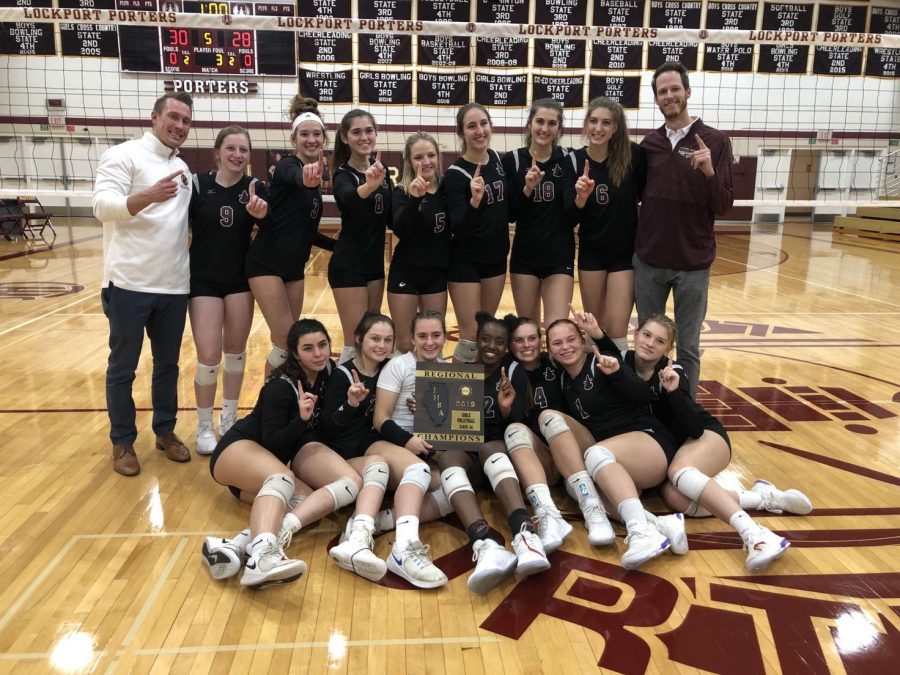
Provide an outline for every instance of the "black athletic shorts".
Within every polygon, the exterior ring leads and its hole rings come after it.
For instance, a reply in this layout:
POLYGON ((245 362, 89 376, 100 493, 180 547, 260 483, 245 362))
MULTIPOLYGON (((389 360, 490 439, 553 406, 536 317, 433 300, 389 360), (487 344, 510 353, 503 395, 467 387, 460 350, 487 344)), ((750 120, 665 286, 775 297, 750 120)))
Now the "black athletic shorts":
POLYGON ((451 258, 450 266, 447 272, 447 278, 448 282, 457 283, 480 283, 482 280, 506 275, 507 269, 506 259, 493 263, 481 263, 470 261, 460 257, 451 258))
MULTIPOLYGON (((210 457, 209 468, 211 476, 215 479, 214 469, 219 457, 228 446, 239 440, 251 440, 259 445, 259 441, 244 434, 232 427, 219 441, 210 457)), ((317 433, 313 430, 307 430, 302 435, 298 444, 290 452, 272 453, 276 458, 287 466, 299 450, 308 443, 320 441, 317 433)), ((229 487, 233 491, 238 489, 229 487)))
POLYGON ((442 293, 447 291, 447 275, 446 270, 420 267, 393 260, 390 265, 387 283, 388 293, 415 295, 426 295, 442 293))
POLYGON ((339 288, 366 287, 369 282, 385 279, 383 270, 379 271, 368 272, 335 268, 329 264, 327 275, 329 285, 332 289, 339 288))
POLYGON ((574 264, 551 266, 539 266, 531 265, 521 262, 514 257, 510 259, 509 274, 516 274, 534 276, 541 280, 554 275, 567 275, 574 278, 574 264))
POLYGON ((247 293, 251 290, 249 284, 245 281, 239 284, 225 284, 191 279, 189 298, 200 297, 211 297, 224 298, 229 295, 243 293, 247 293))
POLYGON ((347 447, 345 446, 339 447, 326 441, 322 441, 346 460, 364 456, 368 448, 374 443, 380 440, 383 440, 379 433, 372 427, 357 447, 347 447))
POLYGON ((283 282, 301 281, 305 280, 304 265, 298 265, 298 269, 289 272, 284 270, 277 271, 269 268, 262 263, 248 256, 245 261, 245 273, 248 279, 251 278, 265 276, 275 276, 280 278, 283 282))
MULTIPOLYGON (((729 456, 732 456, 732 448, 730 439, 725 429, 717 419, 713 419, 704 421, 704 430, 708 430, 722 437, 729 449, 729 456)), ((684 443, 693 440, 688 436, 684 436, 680 437, 676 437, 675 441, 679 449, 684 443)))
POLYGON ((678 449, 678 447, 669 433, 662 424, 655 420, 649 424, 645 422, 639 422, 614 429, 613 432, 603 438, 595 438, 599 443, 609 438, 628 433, 638 431, 645 433, 653 438, 661 447, 665 455, 667 465, 671 463, 678 449))
POLYGON ((633 270, 632 261, 632 255, 625 256, 607 255, 601 255, 582 247, 579 249, 578 264, 578 269, 585 271, 605 271, 610 273, 629 270, 633 270))

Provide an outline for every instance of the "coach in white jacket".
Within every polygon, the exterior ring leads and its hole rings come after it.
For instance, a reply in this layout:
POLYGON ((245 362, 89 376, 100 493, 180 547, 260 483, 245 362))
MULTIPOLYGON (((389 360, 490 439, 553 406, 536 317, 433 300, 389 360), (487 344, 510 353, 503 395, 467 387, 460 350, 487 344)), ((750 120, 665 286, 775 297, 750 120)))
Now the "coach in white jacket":
POLYGON ((151 114, 152 130, 140 138, 109 148, 100 159, 93 199, 93 213, 103 224, 104 266, 101 301, 110 326, 109 342, 110 352, 106 377, 106 391, 115 472, 129 477, 141 471, 133 446, 137 436, 132 388, 146 330, 153 355, 152 393, 153 425, 157 448, 164 451, 170 460, 184 462, 190 459, 189 451, 176 435, 178 362, 189 295, 188 210, 191 197, 190 170, 177 154, 186 138, 192 122, 192 98, 185 93, 167 94, 157 100, 151 114))

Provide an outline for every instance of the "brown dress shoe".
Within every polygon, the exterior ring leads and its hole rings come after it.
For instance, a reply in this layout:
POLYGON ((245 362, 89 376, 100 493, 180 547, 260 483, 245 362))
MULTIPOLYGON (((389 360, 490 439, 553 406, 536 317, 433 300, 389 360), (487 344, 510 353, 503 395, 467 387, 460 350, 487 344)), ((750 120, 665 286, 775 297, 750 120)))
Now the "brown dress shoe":
POLYGON ((191 457, 188 449, 178 436, 173 432, 156 437, 156 448, 165 452, 168 459, 177 462, 185 462, 190 461, 191 457))
POLYGON ((137 475, 140 471, 140 466, 132 444, 114 444, 112 454, 114 471, 124 476, 132 476, 137 475))

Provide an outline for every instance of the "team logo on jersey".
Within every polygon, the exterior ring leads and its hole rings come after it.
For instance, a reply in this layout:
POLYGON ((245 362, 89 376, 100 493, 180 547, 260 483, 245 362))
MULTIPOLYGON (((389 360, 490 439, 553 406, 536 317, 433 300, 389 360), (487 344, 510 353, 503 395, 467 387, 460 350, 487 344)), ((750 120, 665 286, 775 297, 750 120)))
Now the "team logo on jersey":
POLYGON ((559 164, 555 164, 552 170, 552 175, 557 178, 561 178, 563 174, 563 170, 559 164))
POLYGON ((240 194, 238 200, 240 204, 246 205, 249 201, 249 195, 248 190, 244 189, 240 194))
POLYGON ((184 173, 181 173, 181 182, 183 187, 187 189, 189 188, 189 181, 187 177, 184 173))
POLYGON ((678 148, 678 152, 683 158, 690 159, 693 153, 696 152, 696 149, 687 147, 683 146, 678 148))
POLYGON ((553 367, 547 366, 545 369, 543 377, 545 381, 554 381, 556 378, 556 373, 553 367))
POLYGON ((502 166, 501 162, 498 161, 496 164, 496 171, 499 176, 505 176, 505 173, 502 166))
POLYGON ((583 380, 583 389, 586 391, 592 389, 594 385, 594 378, 588 373, 583 380))

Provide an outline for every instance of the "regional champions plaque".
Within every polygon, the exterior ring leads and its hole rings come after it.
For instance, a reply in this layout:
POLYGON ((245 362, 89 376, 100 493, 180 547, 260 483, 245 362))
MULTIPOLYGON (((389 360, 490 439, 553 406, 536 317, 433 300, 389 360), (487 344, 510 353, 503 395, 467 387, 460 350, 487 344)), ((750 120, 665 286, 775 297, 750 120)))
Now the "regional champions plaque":
POLYGON ((483 391, 484 369, 482 364, 458 364, 427 362, 417 362, 416 371, 414 431, 416 435, 434 446, 436 450, 458 449, 474 452, 484 441, 483 418, 483 391))

